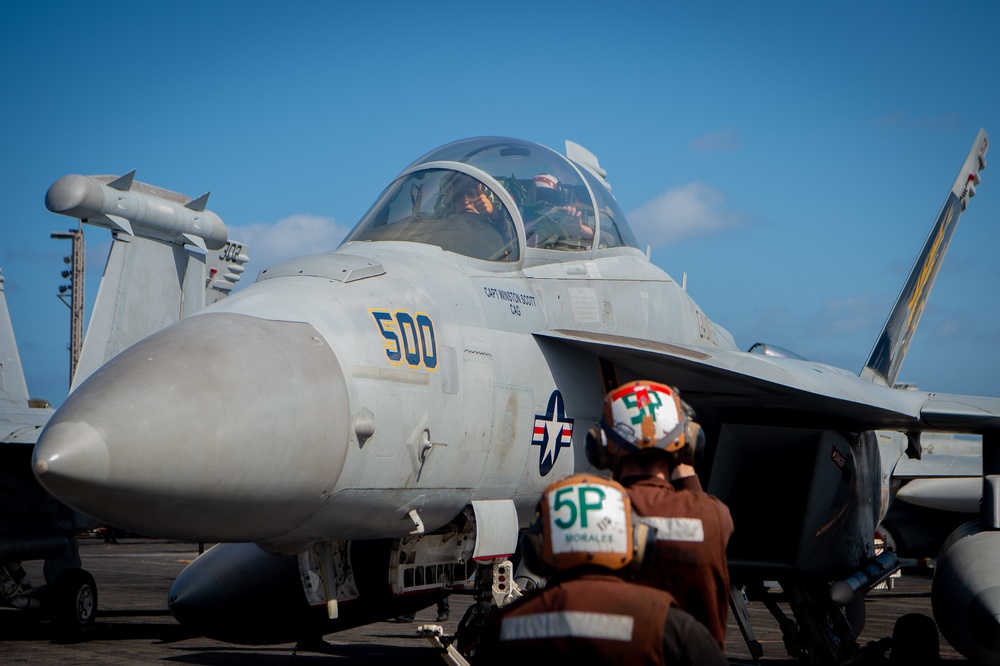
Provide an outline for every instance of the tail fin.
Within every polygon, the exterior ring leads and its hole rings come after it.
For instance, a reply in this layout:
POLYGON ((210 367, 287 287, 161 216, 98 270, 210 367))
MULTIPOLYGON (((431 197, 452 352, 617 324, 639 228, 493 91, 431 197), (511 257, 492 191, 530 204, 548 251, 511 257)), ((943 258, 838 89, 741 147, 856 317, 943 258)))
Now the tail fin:
POLYGON ((144 238, 137 233, 134 237, 117 233, 111 248, 71 386, 71 392, 96 370, 120 352, 146 337, 228 295, 240 278, 247 260, 245 245, 230 240, 220 251, 203 253, 197 247, 144 238))
POLYGON ((0 270, 0 404, 27 408, 29 398, 24 375, 4 292, 4 277, 0 270))
POLYGON ((895 383, 899 370, 960 217, 980 181, 979 172, 987 167, 985 157, 988 147, 988 136, 981 128, 941 210, 895 303, 860 376, 875 383, 891 386, 895 383))
POLYGON ((221 220, 206 208, 207 193, 196 199, 134 180, 135 171, 120 177, 69 175, 55 182, 46 194, 46 205, 51 211, 79 218, 91 225, 112 229, 113 241, 71 385, 71 392, 92 373, 117 354, 140 340, 226 296, 240 279, 247 261, 246 246, 231 240, 221 220))

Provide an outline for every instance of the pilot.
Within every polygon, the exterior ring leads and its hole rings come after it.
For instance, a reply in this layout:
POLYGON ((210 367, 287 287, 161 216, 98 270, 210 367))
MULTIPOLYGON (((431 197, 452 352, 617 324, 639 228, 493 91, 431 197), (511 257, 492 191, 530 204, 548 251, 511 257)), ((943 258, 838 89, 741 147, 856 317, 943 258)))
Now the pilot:
POLYGON ((677 607, 670 593, 624 581, 618 574, 641 563, 650 531, 631 515, 630 502, 624 488, 614 481, 580 473, 557 482, 548 487, 540 500, 534 521, 522 538, 523 557, 534 559, 533 568, 552 576, 546 588, 533 590, 507 606, 493 611, 488 618, 475 653, 475 664, 503 664, 526 663, 715 665, 728 663, 705 626, 677 607))
POLYGON ((476 179, 464 173, 456 172, 446 177, 442 185, 443 206, 438 210, 442 220, 448 223, 449 238, 448 247, 473 257, 506 260, 517 249, 517 236, 512 221, 493 191, 476 179), (484 223, 488 228, 479 225, 484 223))
POLYGON ((584 245, 589 245, 594 236, 594 229, 585 223, 583 218, 584 206, 576 201, 565 203, 563 190, 557 178, 550 174, 538 174, 533 178, 535 197, 535 205, 525 211, 527 245, 532 246, 550 246, 548 239, 553 237, 577 242, 584 241, 584 245), (554 228, 550 225, 555 221, 563 228, 554 228))
POLYGON ((497 212, 497 208, 488 194, 487 188, 480 182, 468 175, 457 173, 448 184, 448 201, 445 212, 450 215, 465 213, 479 215, 491 220, 497 212))
POLYGON ((696 448, 703 445, 702 429, 693 420, 690 408, 682 402, 676 389, 651 381, 632 381, 606 394, 600 423, 588 431, 586 446, 588 460, 597 468, 610 470, 627 490, 634 508, 644 523, 656 528, 656 566, 638 576, 635 581, 668 591, 675 597, 679 606, 705 624, 719 644, 724 649, 729 597, 729 582, 726 548, 734 528, 729 509, 719 499, 704 492, 693 467, 696 448))

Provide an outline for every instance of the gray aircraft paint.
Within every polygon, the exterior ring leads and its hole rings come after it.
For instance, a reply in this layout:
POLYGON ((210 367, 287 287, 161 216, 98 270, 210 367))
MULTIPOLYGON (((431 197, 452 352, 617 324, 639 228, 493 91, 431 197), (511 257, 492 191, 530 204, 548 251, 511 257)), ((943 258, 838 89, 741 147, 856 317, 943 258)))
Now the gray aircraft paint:
MULTIPOLYGON (((675 280, 651 263, 638 247, 594 166, 574 164, 535 144, 494 137, 462 141, 437 149, 407 168, 336 252, 287 262, 248 288, 141 342, 90 377, 61 407, 40 440, 35 459, 36 475, 49 490, 87 512, 122 526, 190 540, 255 541, 276 552, 298 553, 323 543, 400 538, 444 528, 480 500, 510 503, 525 526, 544 487, 570 472, 588 469, 582 450, 587 424, 596 421, 606 382, 645 378, 677 385, 709 432, 709 489, 731 503, 737 525, 730 562, 740 575, 773 576, 817 609, 807 639, 812 649, 830 650, 830 620, 842 612, 817 590, 843 576, 836 601, 851 606, 892 566, 891 557, 876 559, 872 535, 891 498, 891 471, 907 452, 906 434, 929 430, 990 434, 1000 428, 1000 399, 897 390, 822 363, 739 351, 727 331, 710 321, 675 280), (545 228, 546 248, 528 247, 525 216, 530 209, 531 164, 557 174, 595 214, 589 244, 583 235, 545 228), (492 203, 510 215, 514 228, 494 227, 495 245, 459 226, 472 221, 431 217, 444 203, 450 174, 472 175, 496 195, 492 203), (406 223, 422 235, 407 243, 390 225, 406 223), (437 230, 447 234, 452 252, 429 240, 437 230), (408 197, 413 209, 392 212, 391 205, 408 197), (784 484, 759 479, 777 468, 784 484)), ((889 368, 898 367, 907 345, 890 345, 889 368)), ((958 608, 966 602, 952 595, 944 606, 958 608)))

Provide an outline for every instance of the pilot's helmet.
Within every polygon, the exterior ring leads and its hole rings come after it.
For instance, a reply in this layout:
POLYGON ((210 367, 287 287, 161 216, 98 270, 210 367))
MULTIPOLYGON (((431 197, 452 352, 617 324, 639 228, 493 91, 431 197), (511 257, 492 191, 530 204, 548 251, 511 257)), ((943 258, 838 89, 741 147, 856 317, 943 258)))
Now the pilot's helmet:
POLYGON ((546 489, 538 505, 535 520, 525 532, 522 551, 528 560, 527 565, 535 573, 544 576, 582 566, 596 566, 614 570, 641 565, 645 552, 653 552, 648 543, 654 536, 632 511, 630 499, 624 488, 615 481, 593 475, 577 474, 555 482, 546 489))
POLYGON ((459 172, 455 172, 446 176, 442 183, 442 192, 448 204, 453 205, 457 203, 461 203, 465 198, 473 198, 484 192, 484 187, 481 182, 469 175, 459 172))
POLYGON ((552 174, 539 174, 534 177, 535 195, 536 202, 542 202, 557 206, 562 204, 562 194, 560 188, 559 180, 552 174))
POLYGON ((609 468, 615 457, 633 454, 648 450, 661 451, 670 455, 674 464, 693 464, 697 446, 703 446, 703 436, 700 428, 691 418, 691 410, 681 399, 677 390, 663 384, 651 381, 640 380, 627 383, 609 392, 604 398, 601 418, 597 427, 588 432, 586 451, 588 459, 596 468, 609 468))

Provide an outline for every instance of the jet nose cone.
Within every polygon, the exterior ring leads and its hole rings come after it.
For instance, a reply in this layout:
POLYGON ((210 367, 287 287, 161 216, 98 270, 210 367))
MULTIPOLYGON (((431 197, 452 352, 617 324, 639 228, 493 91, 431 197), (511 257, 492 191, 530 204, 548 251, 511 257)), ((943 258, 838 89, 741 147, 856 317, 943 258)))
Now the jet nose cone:
POLYGON ((108 479, 110 467, 108 449, 101 435, 88 423, 77 421, 62 421, 51 426, 45 431, 47 445, 43 448, 37 447, 33 457, 33 465, 36 476, 45 487, 68 502, 85 499, 77 495, 90 483, 98 484, 108 479))
POLYGON ((307 323, 269 320, 229 313, 206 313, 187 318, 124 351, 88 378, 52 417, 37 444, 34 459, 36 477, 45 488, 74 508, 103 522, 153 535, 197 541, 267 541, 279 539, 315 514, 341 474, 349 440, 349 417, 346 381, 336 356, 318 331, 307 323))

